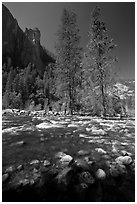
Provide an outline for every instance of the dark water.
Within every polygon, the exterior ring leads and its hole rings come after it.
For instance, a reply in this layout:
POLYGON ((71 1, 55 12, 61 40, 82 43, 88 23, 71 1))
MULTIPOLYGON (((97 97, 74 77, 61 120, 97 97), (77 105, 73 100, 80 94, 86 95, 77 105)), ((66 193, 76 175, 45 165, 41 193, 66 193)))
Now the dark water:
POLYGON ((79 150, 90 150, 92 158, 100 159, 100 153, 94 150, 97 148, 101 148, 107 152, 108 157, 112 158, 112 159, 116 157, 115 153, 112 152, 112 147, 114 142, 116 143, 116 147, 120 155, 120 151, 125 150, 131 153, 134 158, 134 143, 134 124, 131 124, 131 126, 124 126, 128 121, 121 121, 117 123, 117 127, 120 127, 114 131, 108 130, 106 135, 92 135, 92 133, 86 131, 87 126, 89 128, 95 126, 102 129, 106 128, 109 123, 112 123, 112 121, 105 121, 102 127, 102 122, 95 120, 91 118, 65 117, 46 117, 42 120, 39 118, 34 118, 26 116, 9 116, 7 117, 3 117, 3 130, 5 129, 15 127, 9 132, 4 131, 2 135, 2 159, 3 170, 7 167, 13 164, 18 164, 31 161, 33 159, 47 159, 54 160, 54 156, 56 152, 63 151, 74 157, 76 156, 79 150), (40 129, 35 127, 42 122, 55 123, 65 123, 60 127, 55 127, 47 129, 40 129), (15 145, 13 144, 19 141, 23 141, 26 143, 23 145, 15 145), (69 124, 76 124, 78 127, 68 127, 69 124), (120 132, 120 130, 124 130, 127 129, 128 133, 120 132), (86 138, 80 136, 81 134, 85 134, 86 138), (92 140, 90 144, 88 140, 92 140))

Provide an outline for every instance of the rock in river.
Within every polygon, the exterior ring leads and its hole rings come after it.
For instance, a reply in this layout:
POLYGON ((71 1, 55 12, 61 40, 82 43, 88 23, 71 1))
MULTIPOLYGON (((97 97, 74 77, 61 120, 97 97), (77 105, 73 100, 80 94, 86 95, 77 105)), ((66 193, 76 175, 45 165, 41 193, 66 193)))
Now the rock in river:
POLYGON ((132 153, 128 152, 124 150, 121 151, 121 152, 123 156, 132 156, 132 153))
POLYGON ((18 166, 17 169, 19 171, 23 169, 23 165, 22 164, 18 166))
POLYGON ((79 156, 83 156, 91 154, 90 153, 90 152, 86 150, 80 150, 78 153, 79 156))
POLYGON ((12 173, 16 170, 15 167, 16 166, 12 166, 8 167, 5 171, 5 173, 12 173))
POLYGON ((107 152, 101 148, 96 148, 95 150, 99 152, 99 153, 106 154, 107 152))
POLYGON ((132 158, 129 156, 120 156, 116 158, 115 161, 120 164, 126 165, 130 165, 132 162, 132 158))
POLYGON ((118 177, 120 175, 128 173, 127 172, 125 165, 121 164, 117 164, 119 163, 115 164, 114 164, 110 166, 110 172, 111 176, 116 177, 118 177))
POLYGON ((3 174, 2 177, 2 182, 6 182, 8 180, 9 176, 9 174, 7 173, 5 174, 3 174))
POLYGON ((72 160, 73 159, 70 155, 67 155, 63 156, 60 160, 60 161, 63 166, 67 166, 72 160))
POLYGON ((23 179, 18 182, 18 186, 24 186, 29 185, 30 181, 27 179, 23 179))
POLYGON ((124 156, 123 164, 126 165, 130 165, 132 162, 132 158, 129 156, 124 156))
POLYGON ((19 142, 12 143, 11 146, 22 146, 26 143, 23 141, 17 141, 19 142))
POLYGON ((120 174, 118 170, 116 165, 111 165, 110 168, 110 175, 113 177, 118 177, 120 174))
POLYGON ((104 180, 106 178, 106 174, 104 170, 100 169, 99 168, 96 172, 96 177, 101 180, 104 180))
POLYGON ((51 165, 51 164, 48 160, 44 160, 44 164, 42 164, 46 167, 51 165))
POLYGON ((30 166, 31 165, 39 164, 40 161, 38 160, 33 160, 30 162, 30 166))
POLYGON ((60 159, 66 155, 64 152, 59 152, 55 154, 55 158, 60 159))

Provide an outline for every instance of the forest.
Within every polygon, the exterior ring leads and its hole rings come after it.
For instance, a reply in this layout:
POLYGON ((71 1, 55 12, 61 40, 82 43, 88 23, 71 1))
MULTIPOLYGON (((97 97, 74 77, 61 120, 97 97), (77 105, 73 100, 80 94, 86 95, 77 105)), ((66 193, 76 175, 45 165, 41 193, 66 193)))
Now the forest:
POLYGON ((113 55, 113 51, 116 47, 116 45, 113 40, 114 39, 109 38, 105 23, 102 21, 101 16, 100 8, 96 7, 92 12, 91 17, 91 21, 89 26, 88 39, 89 39, 85 49, 80 46, 80 32, 77 21, 77 15, 70 10, 64 9, 61 20, 61 23, 57 35, 58 40, 55 46, 56 52, 55 59, 55 63, 49 63, 45 68, 41 76, 38 71, 40 65, 29 63, 25 68, 14 67, 9 64, 11 63, 4 63, 2 70, 2 90, 3 100, 2 104, 3 109, 9 108, 33 110, 45 110, 46 112, 51 111, 55 113, 59 113, 62 112, 66 114, 83 113, 89 113, 92 115, 110 115, 125 114, 125 109, 123 100, 121 100, 119 91, 115 86, 116 80, 114 67, 117 61, 117 57, 113 55))

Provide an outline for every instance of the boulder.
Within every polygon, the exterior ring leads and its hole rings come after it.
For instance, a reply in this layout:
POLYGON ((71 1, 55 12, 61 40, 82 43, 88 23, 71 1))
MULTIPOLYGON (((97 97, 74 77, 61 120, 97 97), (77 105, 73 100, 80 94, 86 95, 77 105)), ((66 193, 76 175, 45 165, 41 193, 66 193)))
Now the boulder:
POLYGON ((13 114, 13 110, 11 109, 6 109, 2 111, 2 115, 12 115, 13 114))
POLYGON ((33 160, 30 162, 30 166, 31 165, 39 164, 41 162, 38 160, 33 160))
POLYGON ((124 156, 120 156, 115 159, 116 163, 121 164, 123 164, 124 156))
POLYGON ((110 168, 110 175, 113 177, 118 177, 120 175, 116 165, 111 165, 110 168))
POLYGON ((122 164, 117 164, 117 168, 121 175, 122 174, 126 174, 127 172, 126 166, 122 164))
POLYGON ((121 175, 128 173, 127 172, 125 165, 124 165, 120 163, 119 164, 117 163, 113 164, 110 166, 110 172, 111 176, 116 177, 120 176, 121 175))
POLYGON ((87 127, 86 130, 88 132, 92 131, 92 128, 87 127))
POLYGON ((23 169, 23 165, 22 164, 18 166, 17 169, 19 171, 23 169))
POLYGON ((15 172, 16 169, 15 166, 12 166, 8 167, 5 171, 5 173, 11 173, 15 172))
POLYGON ((132 153, 128 152, 124 150, 121 151, 121 152, 123 156, 132 156, 132 153))
POLYGON ((106 174, 104 170, 100 169, 99 168, 96 172, 96 178, 100 180, 104 180, 106 178, 106 174))
POLYGON ((79 134, 79 137, 85 138, 89 137, 85 134, 79 134))
POLYGON ((24 115, 25 114, 25 110, 21 110, 20 113, 20 115, 24 115))
POLYGON ((73 159, 70 155, 66 155, 62 157, 59 162, 63 165, 61 166, 65 166, 69 165, 69 164, 73 159))
POLYGON ((30 184, 30 183, 29 179, 21 179, 23 180, 19 180, 18 185, 19 186, 25 186, 30 184))
POLYGON ((123 164, 126 165, 130 165, 132 162, 132 158, 129 156, 124 156, 123 164))
POLYGON ((69 162, 73 159, 70 155, 66 155, 62 157, 60 161, 65 162, 69 162))
POLYGON ((8 180, 9 176, 9 175, 10 174, 6 173, 2 175, 2 182, 6 182, 8 180))
POLYGON ((22 146, 26 143, 23 141, 17 141, 19 142, 12 143, 11 146, 22 146))
POLYGON ((84 150, 80 150, 79 152, 78 150, 78 155, 81 156, 89 155, 90 153, 90 151, 84 150))
POLYGON ((59 152, 55 154, 55 158, 60 159, 66 155, 64 152, 59 152))
POLYGON ((51 164, 48 160, 44 160, 43 166, 44 165, 46 167, 51 165, 51 164))
POLYGON ((95 150, 100 153, 102 154, 106 154, 107 152, 101 148, 96 148, 95 150))
POLYGON ((115 159, 116 163, 126 165, 130 165, 132 162, 132 158, 129 156, 120 156, 115 159))

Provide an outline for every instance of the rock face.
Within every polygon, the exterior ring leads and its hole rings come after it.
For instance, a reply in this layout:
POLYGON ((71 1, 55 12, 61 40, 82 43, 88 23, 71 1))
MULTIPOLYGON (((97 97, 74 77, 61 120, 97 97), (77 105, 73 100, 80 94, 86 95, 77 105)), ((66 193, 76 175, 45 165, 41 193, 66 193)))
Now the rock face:
POLYGON ((50 63, 55 61, 40 44, 40 36, 41 36, 40 32, 38 28, 33 29, 35 30, 25 28, 27 29, 26 30, 25 32, 22 31, 18 24, 17 20, 13 18, 13 17, 9 10, 3 5, 2 6, 2 60, 3 64, 6 64, 6 71, 9 71, 9 67, 13 66, 14 67, 18 67, 23 68, 27 66, 30 63, 36 66, 40 75, 44 73, 44 67, 50 63))

